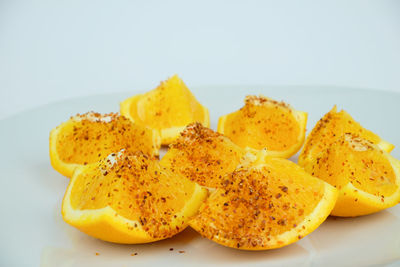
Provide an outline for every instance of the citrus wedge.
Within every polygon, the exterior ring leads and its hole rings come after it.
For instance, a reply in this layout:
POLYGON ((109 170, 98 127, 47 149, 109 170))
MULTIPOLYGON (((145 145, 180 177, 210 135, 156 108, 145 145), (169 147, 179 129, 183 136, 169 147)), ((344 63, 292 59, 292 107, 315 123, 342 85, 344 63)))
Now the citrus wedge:
POLYGON ((136 123, 143 125, 160 132, 162 144, 170 144, 188 124, 194 122, 199 122, 208 128, 210 123, 208 109, 200 104, 181 79, 176 74, 167 80, 162 82, 158 87, 144 94, 136 95, 123 101, 120 106, 120 110, 121 114, 129 118, 136 123))
POLYGON ((192 216, 196 214, 199 207, 207 195, 207 190, 187 179, 162 168, 157 161, 140 152, 133 153, 123 150, 111 155, 101 161, 77 168, 69 184, 62 203, 62 214, 65 221, 88 235, 110 242, 131 244, 150 242, 171 237, 184 229, 192 216))
POLYGON ((285 159, 265 157, 262 163, 253 161, 250 165, 245 165, 226 175, 221 185, 201 206, 199 212, 190 222, 190 226, 203 236, 225 246, 245 250, 264 250, 282 247, 297 241, 315 230, 326 218, 334 207, 337 196, 337 190, 327 183, 308 174, 296 164, 285 159))
POLYGON ((219 186, 225 174, 233 171, 239 163, 241 158, 246 153, 243 149, 239 147, 228 138, 198 123, 194 123, 187 126, 177 139, 171 144, 168 151, 161 160, 160 164, 169 168, 173 173, 178 173, 199 184, 211 188, 215 188, 219 186))
POLYGON ((238 145, 244 148, 247 147, 258 150, 266 148, 270 156, 288 158, 295 154, 301 147, 304 141, 307 121, 307 113, 295 110, 287 104, 273 100, 263 96, 247 96, 245 99, 245 106, 239 110, 219 118, 218 127, 218 132, 222 133, 228 137, 238 145))
POLYGON ((139 150, 151 156, 158 156, 161 144, 158 132, 133 123, 128 119, 115 113, 103 114, 89 112, 82 115, 77 115, 72 117, 66 122, 53 129, 50 133, 49 144, 49 151, 51 164, 56 170, 67 177, 71 177, 76 167, 95 162, 113 152, 118 151, 123 148, 129 151, 135 151, 139 150))
POLYGON ((378 145, 385 151, 390 152, 395 146, 382 139, 377 135, 370 131, 364 128, 349 115, 346 111, 342 110, 338 113, 336 105, 332 109, 319 120, 309 135, 299 156, 298 163, 309 171, 309 164, 316 159, 317 154, 328 147, 338 138, 342 136, 346 133, 353 133, 378 145))
POLYGON ((329 147, 322 151, 312 163, 310 167, 311 174, 324 180, 334 186, 339 190, 339 195, 337 203, 331 215, 340 216, 356 216, 370 214, 396 205, 400 200, 400 162, 378 146, 367 140, 354 135, 350 133, 346 133, 334 142, 329 147))

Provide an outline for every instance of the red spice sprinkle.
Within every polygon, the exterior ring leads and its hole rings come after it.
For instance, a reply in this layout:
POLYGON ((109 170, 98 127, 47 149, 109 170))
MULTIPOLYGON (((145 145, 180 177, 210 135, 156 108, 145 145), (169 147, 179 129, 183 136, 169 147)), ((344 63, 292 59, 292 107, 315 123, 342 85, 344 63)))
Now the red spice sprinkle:
POLYGON ((283 192, 287 193, 288 189, 288 187, 284 186, 280 186, 280 188, 283 192))
POLYGON ((283 226, 287 225, 286 224, 286 220, 285 219, 282 219, 278 220, 277 224, 283 226))

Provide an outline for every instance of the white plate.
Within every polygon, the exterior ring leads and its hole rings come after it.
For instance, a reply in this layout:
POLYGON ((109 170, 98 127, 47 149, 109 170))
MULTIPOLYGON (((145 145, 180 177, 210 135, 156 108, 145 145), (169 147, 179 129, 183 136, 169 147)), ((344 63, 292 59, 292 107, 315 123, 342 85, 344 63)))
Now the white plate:
MULTIPOLYGON (((329 218, 314 232, 297 243, 280 249, 269 251, 249 252, 226 248, 201 237, 189 228, 171 239, 144 245, 116 245, 91 238, 63 222, 60 212, 61 201, 69 180, 59 174, 50 166, 48 152, 48 137, 50 130, 74 114, 93 110, 101 112, 118 111, 120 101, 134 93, 104 95, 75 99, 44 106, 0 121, 1 174, 0 179, 1 192, 0 197, 1 208, 0 233, 0 266, 189 266, 275 266, 304 266, 317 265, 332 266, 389 265, 394 266, 400 264, 400 205, 372 215, 355 218, 329 218), (138 256, 129 256, 133 252, 138 252, 138 256), (186 253, 177 253, 182 249, 186 253)), ((246 94, 263 94, 292 104, 295 108, 309 112, 308 130, 312 128, 316 121, 335 104, 349 112, 356 120, 396 145, 400 146, 400 126, 399 122, 400 106, 400 94, 347 88, 317 87, 234 87, 216 87, 194 88, 193 91, 199 100, 209 108, 213 127, 215 130, 218 117, 241 107, 246 94)), ((398 147, 392 154, 399 159, 398 147)))

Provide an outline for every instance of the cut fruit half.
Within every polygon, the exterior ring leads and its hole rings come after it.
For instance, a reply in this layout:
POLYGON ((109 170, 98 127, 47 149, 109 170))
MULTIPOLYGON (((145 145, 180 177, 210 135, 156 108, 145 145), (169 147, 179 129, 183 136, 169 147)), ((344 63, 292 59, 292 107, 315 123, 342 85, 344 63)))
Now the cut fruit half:
POLYGON ((220 187, 202 204, 198 213, 189 224, 203 236, 225 246, 245 250, 264 250, 282 247, 297 241, 313 231, 327 218, 335 204, 337 196, 337 190, 327 183, 308 174, 300 167, 294 163, 284 159, 265 157, 262 164, 250 160, 248 165, 244 165, 226 176, 220 187))
POLYGON ((210 122, 208 109, 200 104, 181 79, 176 74, 167 80, 162 82, 158 87, 144 94, 136 95, 123 101, 120 106, 120 110, 121 114, 129 118, 136 123, 140 124, 159 131, 163 145, 171 143, 188 124, 194 122, 199 122, 209 128, 210 122))
POLYGON ((93 112, 89 112, 82 115, 77 115, 72 117, 66 122, 53 129, 50 133, 49 146, 50 161, 54 169, 67 177, 71 177, 76 167, 96 162, 104 158, 111 153, 123 149, 133 152, 139 150, 151 156, 158 156, 161 142, 158 132, 133 123, 128 119, 115 113, 105 114, 104 115, 93 112))
POLYGON ((232 172, 236 168, 245 152, 244 150, 235 144, 228 138, 223 135, 203 126, 199 123, 194 123, 187 126, 185 130, 180 135, 170 146, 168 151, 161 160, 160 164, 168 168, 174 173, 178 173, 199 184, 211 188, 217 188, 226 174, 232 172))
POLYGON ((336 105, 332 109, 319 120, 309 135, 299 156, 298 163, 310 172, 309 167, 312 161, 314 161, 319 153, 330 146, 337 138, 341 137, 346 133, 351 133, 355 134, 376 144, 384 150, 390 152, 395 146, 382 139, 374 133, 364 128, 349 115, 346 111, 342 110, 338 113, 336 105))
POLYGON ((64 197, 62 207, 62 214, 65 221, 88 235, 110 242, 132 244, 150 242, 171 237, 184 229, 191 218, 197 212, 199 207, 207 195, 207 190, 187 179, 162 168, 157 161, 140 152, 132 153, 122 150, 115 154, 111 154, 105 159, 98 162, 79 167, 75 171, 64 197))
POLYGON ((218 127, 218 131, 231 139, 235 143, 243 148, 249 147, 256 150, 267 149, 270 156, 288 158, 295 154, 301 147, 304 141, 307 121, 307 113, 295 110, 287 104, 273 100, 263 96, 247 96, 245 100, 245 106, 239 110, 219 118, 218 127))
POLYGON ((393 206, 399 203, 400 199, 400 162, 382 149, 368 140, 361 138, 350 133, 346 134, 334 142, 327 148, 318 154, 317 158, 310 165, 310 170, 311 174, 324 180, 334 186, 339 190, 339 197, 336 205, 332 212, 332 215, 339 216, 358 216, 373 213, 393 206))

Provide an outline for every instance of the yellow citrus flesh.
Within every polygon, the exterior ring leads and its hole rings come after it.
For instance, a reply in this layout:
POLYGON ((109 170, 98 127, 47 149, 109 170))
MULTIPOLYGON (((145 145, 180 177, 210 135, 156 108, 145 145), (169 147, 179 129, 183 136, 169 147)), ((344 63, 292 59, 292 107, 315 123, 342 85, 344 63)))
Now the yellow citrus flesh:
POLYGON ((161 143, 158 132, 133 123, 129 119, 114 113, 102 115, 98 113, 89 112, 85 114, 74 116, 68 121, 60 125, 51 131, 50 136, 49 148, 51 164, 56 170, 67 177, 71 177, 76 167, 96 162, 101 159, 112 153, 123 149, 134 152, 139 150, 151 156, 158 156, 161 143))
POLYGON ((327 183, 308 174, 299 166, 285 159, 266 157, 263 163, 245 165, 239 168, 232 173, 227 175, 221 185, 201 206, 199 212, 189 224, 203 236, 225 246, 247 250, 264 250, 282 247, 297 241, 317 228, 326 218, 334 207, 337 196, 337 190, 327 183))
POLYGON ((122 150, 120 152, 111 154, 106 158, 98 162, 79 167, 74 173, 64 197, 62 207, 62 215, 66 222, 91 236, 110 242, 131 244, 150 242, 171 237, 184 229, 192 216, 196 214, 199 207, 207 195, 207 190, 185 178, 171 172, 160 166, 157 161, 140 152, 133 153, 122 150))
POLYGON ((245 106, 239 110, 224 116, 220 117, 218 124, 218 132, 222 133, 228 137, 238 145, 244 148, 248 147, 257 150, 266 148, 271 156, 287 158, 295 154, 301 147, 304 141, 307 121, 307 113, 295 110, 288 105, 282 102, 278 102, 265 97, 247 96, 245 100, 245 106))
POLYGON ((208 109, 200 104, 181 79, 176 74, 167 80, 162 82, 158 87, 144 94, 134 96, 123 101, 120 108, 121 114, 129 118, 136 123, 140 124, 159 131, 162 139, 162 144, 170 144, 188 124, 194 122, 199 122, 208 128, 210 123, 208 109))
POLYGON ((243 149, 234 144, 231 140, 223 135, 203 126, 199 123, 194 123, 187 126, 180 136, 170 146, 168 151, 161 160, 160 164, 169 168, 173 173, 178 173, 203 186, 214 188, 218 187, 224 175, 234 170, 239 163, 241 158, 246 153, 243 149))
POLYGON ((309 170, 310 162, 314 161, 320 152, 328 147, 338 138, 342 136, 346 133, 351 133, 356 134, 365 139, 381 147, 384 151, 390 152, 394 147, 393 145, 382 139, 377 135, 370 131, 364 128, 349 115, 346 111, 342 110, 339 113, 335 105, 325 116, 319 120, 309 135, 299 157, 298 163, 306 169, 309 170))
POLYGON ((318 155, 317 159, 310 164, 310 170, 311 174, 324 180, 339 189, 339 197, 336 205, 332 212, 332 215, 341 216, 356 216, 370 214, 396 205, 400 200, 400 163, 389 154, 374 144, 357 136, 350 134, 345 134, 318 155))

